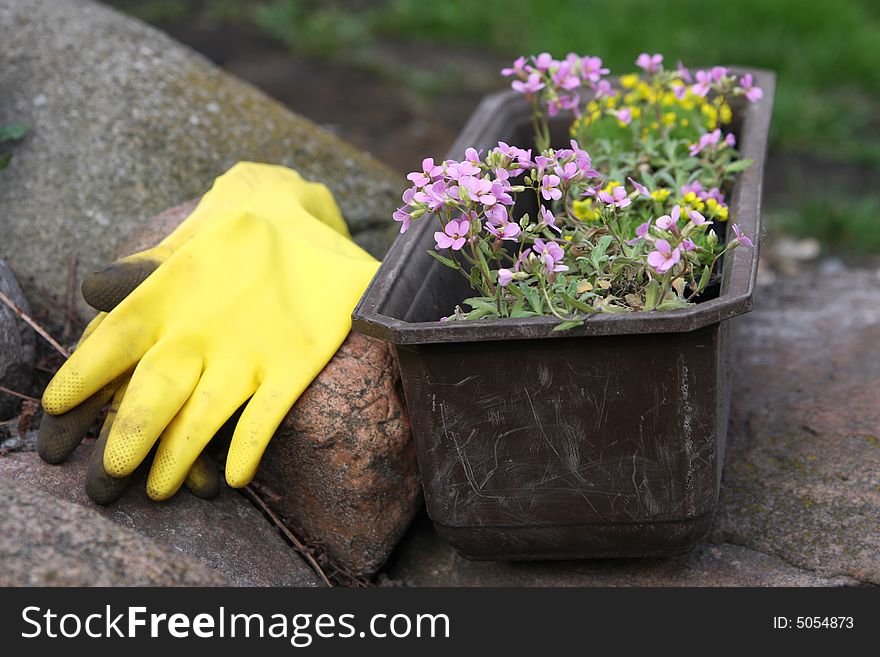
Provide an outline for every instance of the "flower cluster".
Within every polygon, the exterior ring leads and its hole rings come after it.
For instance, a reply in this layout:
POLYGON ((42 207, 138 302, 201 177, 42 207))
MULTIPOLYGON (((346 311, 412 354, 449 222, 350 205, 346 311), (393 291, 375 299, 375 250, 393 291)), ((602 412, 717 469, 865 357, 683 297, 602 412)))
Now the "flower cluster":
POLYGON ((734 248, 754 245, 732 221, 725 198, 735 174, 751 164, 738 156, 735 137, 720 126, 731 121, 730 97, 758 103, 763 94, 748 74, 739 78, 723 67, 691 72, 681 65, 666 71, 661 55, 642 53, 635 62, 643 73, 621 76, 619 89, 611 88, 600 58, 571 55, 560 61, 545 53, 528 59, 522 56, 501 73, 514 78, 512 86, 532 102, 536 146, 526 149, 501 142, 485 153, 468 148, 462 160, 423 160, 421 169, 406 176, 413 185, 403 193, 404 205, 393 214, 403 233, 422 216, 438 220, 431 257, 460 272, 479 295, 463 300, 447 320, 553 315, 560 320, 557 330, 579 325, 590 313, 677 309, 697 301, 712 282, 717 261, 734 248), (549 121, 562 110, 573 111, 572 139, 565 148, 549 148, 549 121))
POLYGON ((557 60, 545 52, 528 59, 522 55, 509 67, 501 70, 503 76, 516 78, 510 83, 513 90, 524 95, 532 102, 534 115, 536 119, 536 144, 541 151, 550 145, 549 129, 546 120, 540 120, 545 115, 555 118, 561 110, 570 110, 579 114, 582 93, 587 92, 598 97, 609 97, 617 94, 608 80, 602 78, 609 73, 599 57, 585 56, 569 53, 565 59, 557 60))

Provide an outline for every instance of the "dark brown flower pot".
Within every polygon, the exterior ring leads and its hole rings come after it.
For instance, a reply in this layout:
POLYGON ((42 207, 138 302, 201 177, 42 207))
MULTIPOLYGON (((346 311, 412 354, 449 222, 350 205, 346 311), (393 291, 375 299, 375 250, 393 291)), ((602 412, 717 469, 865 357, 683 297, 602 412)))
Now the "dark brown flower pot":
MULTIPOLYGON (((668 555, 689 550, 707 531, 718 499, 730 402, 730 356, 729 319, 751 310, 758 259, 757 249, 739 248, 726 256, 718 296, 681 311, 595 315, 578 328, 554 334, 554 317, 441 323, 437 321, 470 293, 458 274, 429 257, 436 223, 422 219, 396 241, 354 313, 354 330, 391 342, 396 349, 412 423, 428 511, 438 531, 466 557, 478 559, 545 559, 668 555)), ((775 80, 771 72, 739 69, 751 73, 766 95, 759 103, 737 111, 734 127, 742 155, 756 162, 737 179, 731 197, 731 218, 750 236, 761 232, 761 191, 775 80)), ((530 111, 524 100, 511 92, 486 97, 449 153, 460 158, 467 146, 489 149, 500 140, 524 146, 530 136, 530 111)))

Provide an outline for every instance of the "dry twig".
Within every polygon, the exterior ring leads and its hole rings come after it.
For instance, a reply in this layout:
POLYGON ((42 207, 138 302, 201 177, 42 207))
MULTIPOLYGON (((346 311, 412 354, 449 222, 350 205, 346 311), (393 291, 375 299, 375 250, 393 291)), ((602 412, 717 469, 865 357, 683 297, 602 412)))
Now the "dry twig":
POLYGON ((72 255, 70 259, 67 282, 66 299, 66 304, 65 321, 62 334, 66 341, 70 338, 72 331, 72 319, 75 315, 74 302, 74 293, 76 277, 77 263, 78 263, 76 255, 72 255))
POLYGON ((62 346, 44 329, 32 318, 26 313, 13 301, 4 293, 0 290, 0 301, 6 305, 19 317, 50 344, 55 349, 66 358, 69 358, 69 352, 62 346))
POLYGON ((327 586, 332 587, 333 585, 324 571, 304 544, 300 541, 298 537, 289 530, 277 515, 251 486, 246 486, 240 490, 263 511, 291 543, 294 547, 307 561, 316 573, 324 582, 327 586))
POLYGON ((35 402, 39 403, 39 400, 33 397, 2 386, 0 386, 0 393, 4 393, 21 399, 27 401, 35 402))

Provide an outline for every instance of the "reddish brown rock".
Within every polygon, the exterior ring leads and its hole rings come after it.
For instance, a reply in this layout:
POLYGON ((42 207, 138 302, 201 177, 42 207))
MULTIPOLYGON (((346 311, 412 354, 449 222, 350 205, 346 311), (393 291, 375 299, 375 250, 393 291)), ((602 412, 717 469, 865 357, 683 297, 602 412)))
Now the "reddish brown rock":
MULTIPOLYGON (((281 425, 265 455, 255 481, 272 507, 300 535, 323 548, 336 563, 358 574, 372 574, 383 564, 421 505, 421 491, 409 422, 399 384, 399 374, 390 349, 380 341, 352 333, 331 361, 303 395, 281 425)), ((162 213, 139 227, 126 242, 121 255, 152 247, 189 215, 197 204, 195 200, 162 213)))
POLYGON ((352 333, 341 348, 285 418, 263 459, 256 479, 276 510, 306 537, 324 546, 334 559, 359 573, 373 573, 382 565, 421 505, 421 492, 409 422, 398 386, 398 371, 389 348, 381 342, 352 333))

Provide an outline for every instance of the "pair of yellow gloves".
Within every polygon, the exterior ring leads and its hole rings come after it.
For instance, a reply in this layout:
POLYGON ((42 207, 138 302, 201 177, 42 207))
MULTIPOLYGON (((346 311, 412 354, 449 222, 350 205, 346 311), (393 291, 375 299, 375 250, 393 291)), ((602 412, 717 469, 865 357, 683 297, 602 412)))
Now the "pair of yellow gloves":
POLYGON ((99 503, 110 503, 122 493, 126 479, 146 459, 158 441, 147 483, 147 495, 156 500, 171 498, 184 482, 197 495, 208 497, 220 490, 217 469, 201 454, 211 439, 240 406, 247 403, 236 425, 226 459, 225 476, 230 486, 242 487, 252 480, 267 444, 287 412, 349 334, 351 312, 376 270, 379 263, 351 241, 348 229, 329 190, 284 167, 241 162, 218 179, 189 218, 156 247, 122 259, 87 278, 82 287, 85 300, 102 312, 90 323, 73 354, 48 385, 43 396, 44 417, 39 431, 38 452, 49 463, 63 462, 77 446, 103 407, 111 404, 90 464, 86 485, 89 495, 99 503))

